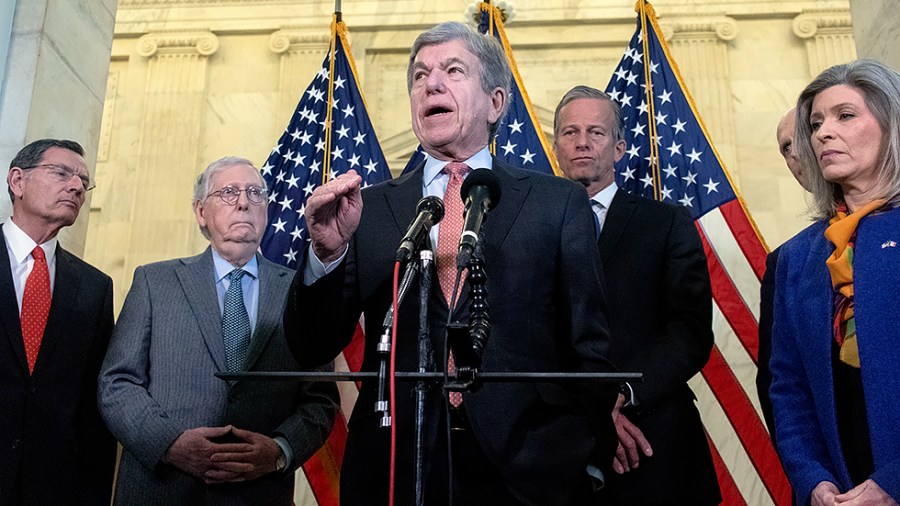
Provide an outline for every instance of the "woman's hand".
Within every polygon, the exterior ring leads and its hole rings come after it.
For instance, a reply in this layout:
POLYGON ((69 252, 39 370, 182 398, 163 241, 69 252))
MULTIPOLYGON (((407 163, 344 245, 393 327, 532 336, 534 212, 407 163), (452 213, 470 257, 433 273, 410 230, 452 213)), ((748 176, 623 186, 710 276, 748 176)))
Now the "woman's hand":
POLYGON ((897 506, 898 502, 891 497, 876 483, 873 480, 869 479, 845 493, 834 496, 835 504, 843 506, 897 506))

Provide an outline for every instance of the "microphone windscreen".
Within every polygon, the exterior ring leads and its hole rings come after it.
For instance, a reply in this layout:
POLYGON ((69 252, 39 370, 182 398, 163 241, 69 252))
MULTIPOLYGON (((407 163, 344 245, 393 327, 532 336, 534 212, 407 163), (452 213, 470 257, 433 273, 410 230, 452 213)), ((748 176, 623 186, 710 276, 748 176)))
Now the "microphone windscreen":
POLYGON ((464 202, 468 200, 472 188, 479 186, 485 187, 488 191, 490 202, 489 209, 492 209, 499 201, 501 193, 500 182, 499 178, 491 169, 481 168, 472 171, 463 182, 461 186, 461 197, 464 202))
POLYGON ((426 196, 419 201, 416 210, 417 214, 427 210, 432 216, 432 225, 436 224, 441 221, 445 213, 445 208, 441 199, 436 196, 426 196))

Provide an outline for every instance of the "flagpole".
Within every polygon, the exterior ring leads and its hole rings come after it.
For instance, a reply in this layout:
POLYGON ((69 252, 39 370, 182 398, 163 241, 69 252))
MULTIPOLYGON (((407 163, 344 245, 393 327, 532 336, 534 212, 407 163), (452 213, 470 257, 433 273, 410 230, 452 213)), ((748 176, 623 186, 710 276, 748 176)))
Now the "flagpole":
POLYGON ((335 19, 338 23, 342 22, 342 6, 341 8, 342 1, 340 0, 335 0, 335 19))
MULTIPOLYGON (((325 140, 323 157, 322 184, 326 184, 330 178, 331 166, 330 159, 332 140, 332 114, 334 94, 334 87, 335 57, 338 34, 339 20, 342 14, 337 9, 334 14, 331 29, 331 39, 329 55, 328 89, 324 135, 325 140)), ((337 5, 341 0, 336 0, 337 5)))
POLYGON ((638 0, 636 7, 641 19, 641 26, 643 53, 643 64, 645 83, 645 98, 648 109, 648 129, 650 156, 650 168, 652 176, 654 200, 661 200, 660 185, 661 177, 657 142, 658 138, 656 127, 656 118, 652 79, 652 71, 649 52, 650 50, 648 32, 648 26, 647 21, 648 11, 653 12, 649 9, 647 0, 638 0))

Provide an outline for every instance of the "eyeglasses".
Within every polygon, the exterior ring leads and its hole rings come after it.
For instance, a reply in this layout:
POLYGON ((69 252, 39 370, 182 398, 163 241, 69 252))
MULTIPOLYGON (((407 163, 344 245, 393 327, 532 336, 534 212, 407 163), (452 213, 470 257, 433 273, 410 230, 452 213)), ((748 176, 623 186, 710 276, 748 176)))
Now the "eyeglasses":
POLYGON ((249 201, 254 204, 260 204, 265 201, 267 194, 267 190, 257 187, 249 187, 243 190, 231 186, 227 186, 216 191, 209 193, 208 197, 214 195, 218 195, 227 205, 233 205, 237 203, 241 192, 245 193, 249 201))
POLYGON ((38 164, 31 166, 22 168, 22 170, 28 170, 36 168, 41 168, 46 169, 61 182, 64 183, 70 181, 73 177, 77 177, 81 180, 82 188, 86 193, 92 190, 96 187, 87 175, 80 174, 75 170, 67 166, 58 164, 38 164))

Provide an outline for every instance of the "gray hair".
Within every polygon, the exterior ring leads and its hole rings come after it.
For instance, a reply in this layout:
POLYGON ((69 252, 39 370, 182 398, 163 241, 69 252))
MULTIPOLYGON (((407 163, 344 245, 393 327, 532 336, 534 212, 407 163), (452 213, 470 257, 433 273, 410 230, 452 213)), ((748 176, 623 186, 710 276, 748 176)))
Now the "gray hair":
POLYGON ((510 67, 501 44, 493 36, 478 33, 463 23, 455 22, 446 22, 437 25, 419 35, 414 42, 410 53, 407 74, 408 93, 412 88, 415 59, 419 51, 426 46, 437 45, 456 40, 462 41, 468 51, 472 53, 482 65, 481 84, 483 91, 488 95, 499 86, 505 93, 506 99, 498 121, 490 125, 490 137, 493 138, 499 126, 499 122, 504 118, 509 105, 511 89, 512 75, 510 67))
MULTIPOLYGON (((244 165, 251 167, 259 178, 261 188, 267 190, 266 182, 259 171, 250 160, 241 157, 233 156, 226 156, 215 161, 209 164, 206 168, 198 177, 194 186, 193 205, 195 206, 206 200, 210 193, 211 189, 211 181, 214 175, 225 170, 233 166, 244 165)), ((208 240, 210 236, 207 227, 199 226, 201 232, 208 240)))
POLYGON ((209 164, 203 172, 197 178, 194 188, 193 204, 204 201, 208 196, 211 190, 210 184, 214 175, 230 167, 237 165, 246 165, 254 169, 259 177, 261 188, 267 189, 266 182, 259 171, 252 162, 245 158, 234 156, 226 156, 215 161, 209 164))
MULTIPOLYGON (((59 139, 40 139, 32 142, 27 145, 20 150, 11 161, 9 168, 18 167, 23 169, 33 167, 41 163, 45 152, 51 148, 56 147, 68 150, 74 152, 83 157, 85 153, 83 147, 75 141, 59 139)), ((8 186, 8 192, 11 201, 14 201, 14 194, 8 186)))
POLYGON ((845 64, 832 66, 821 73, 803 90, 798 99, 795 143, 801 163, 819 170, 811 170, 809 179, 812 195, 812 213, 817 220, 835 215, 838 206, 844 199, 840 185, 825 180, 813 150, 811 139, 813 133, 809 121, 813 101, 818 94, 831 87, 841 85, 853 87, 862 93, 867 107, 876 119, 884 134, 882 161, 876 172, 877 181, 875 198, 882 198, 895 206, 900 200, 900 74, 894 69, 874 60, 859 59, 845 64))
POLYGON ((608 102, 613 112, 616 123, 613 129, 613 141, 623 140, 625 135, 622 111, 618 103, 611 99, 609 95, 604 92, 592 87, 581 85, 574 87, 565 94, 557 106, 554 115, 554 137, 558 136, 559 130, 559 126, 558 122, 561 109, 566 105, 574 100, 588 98, 608 102))

